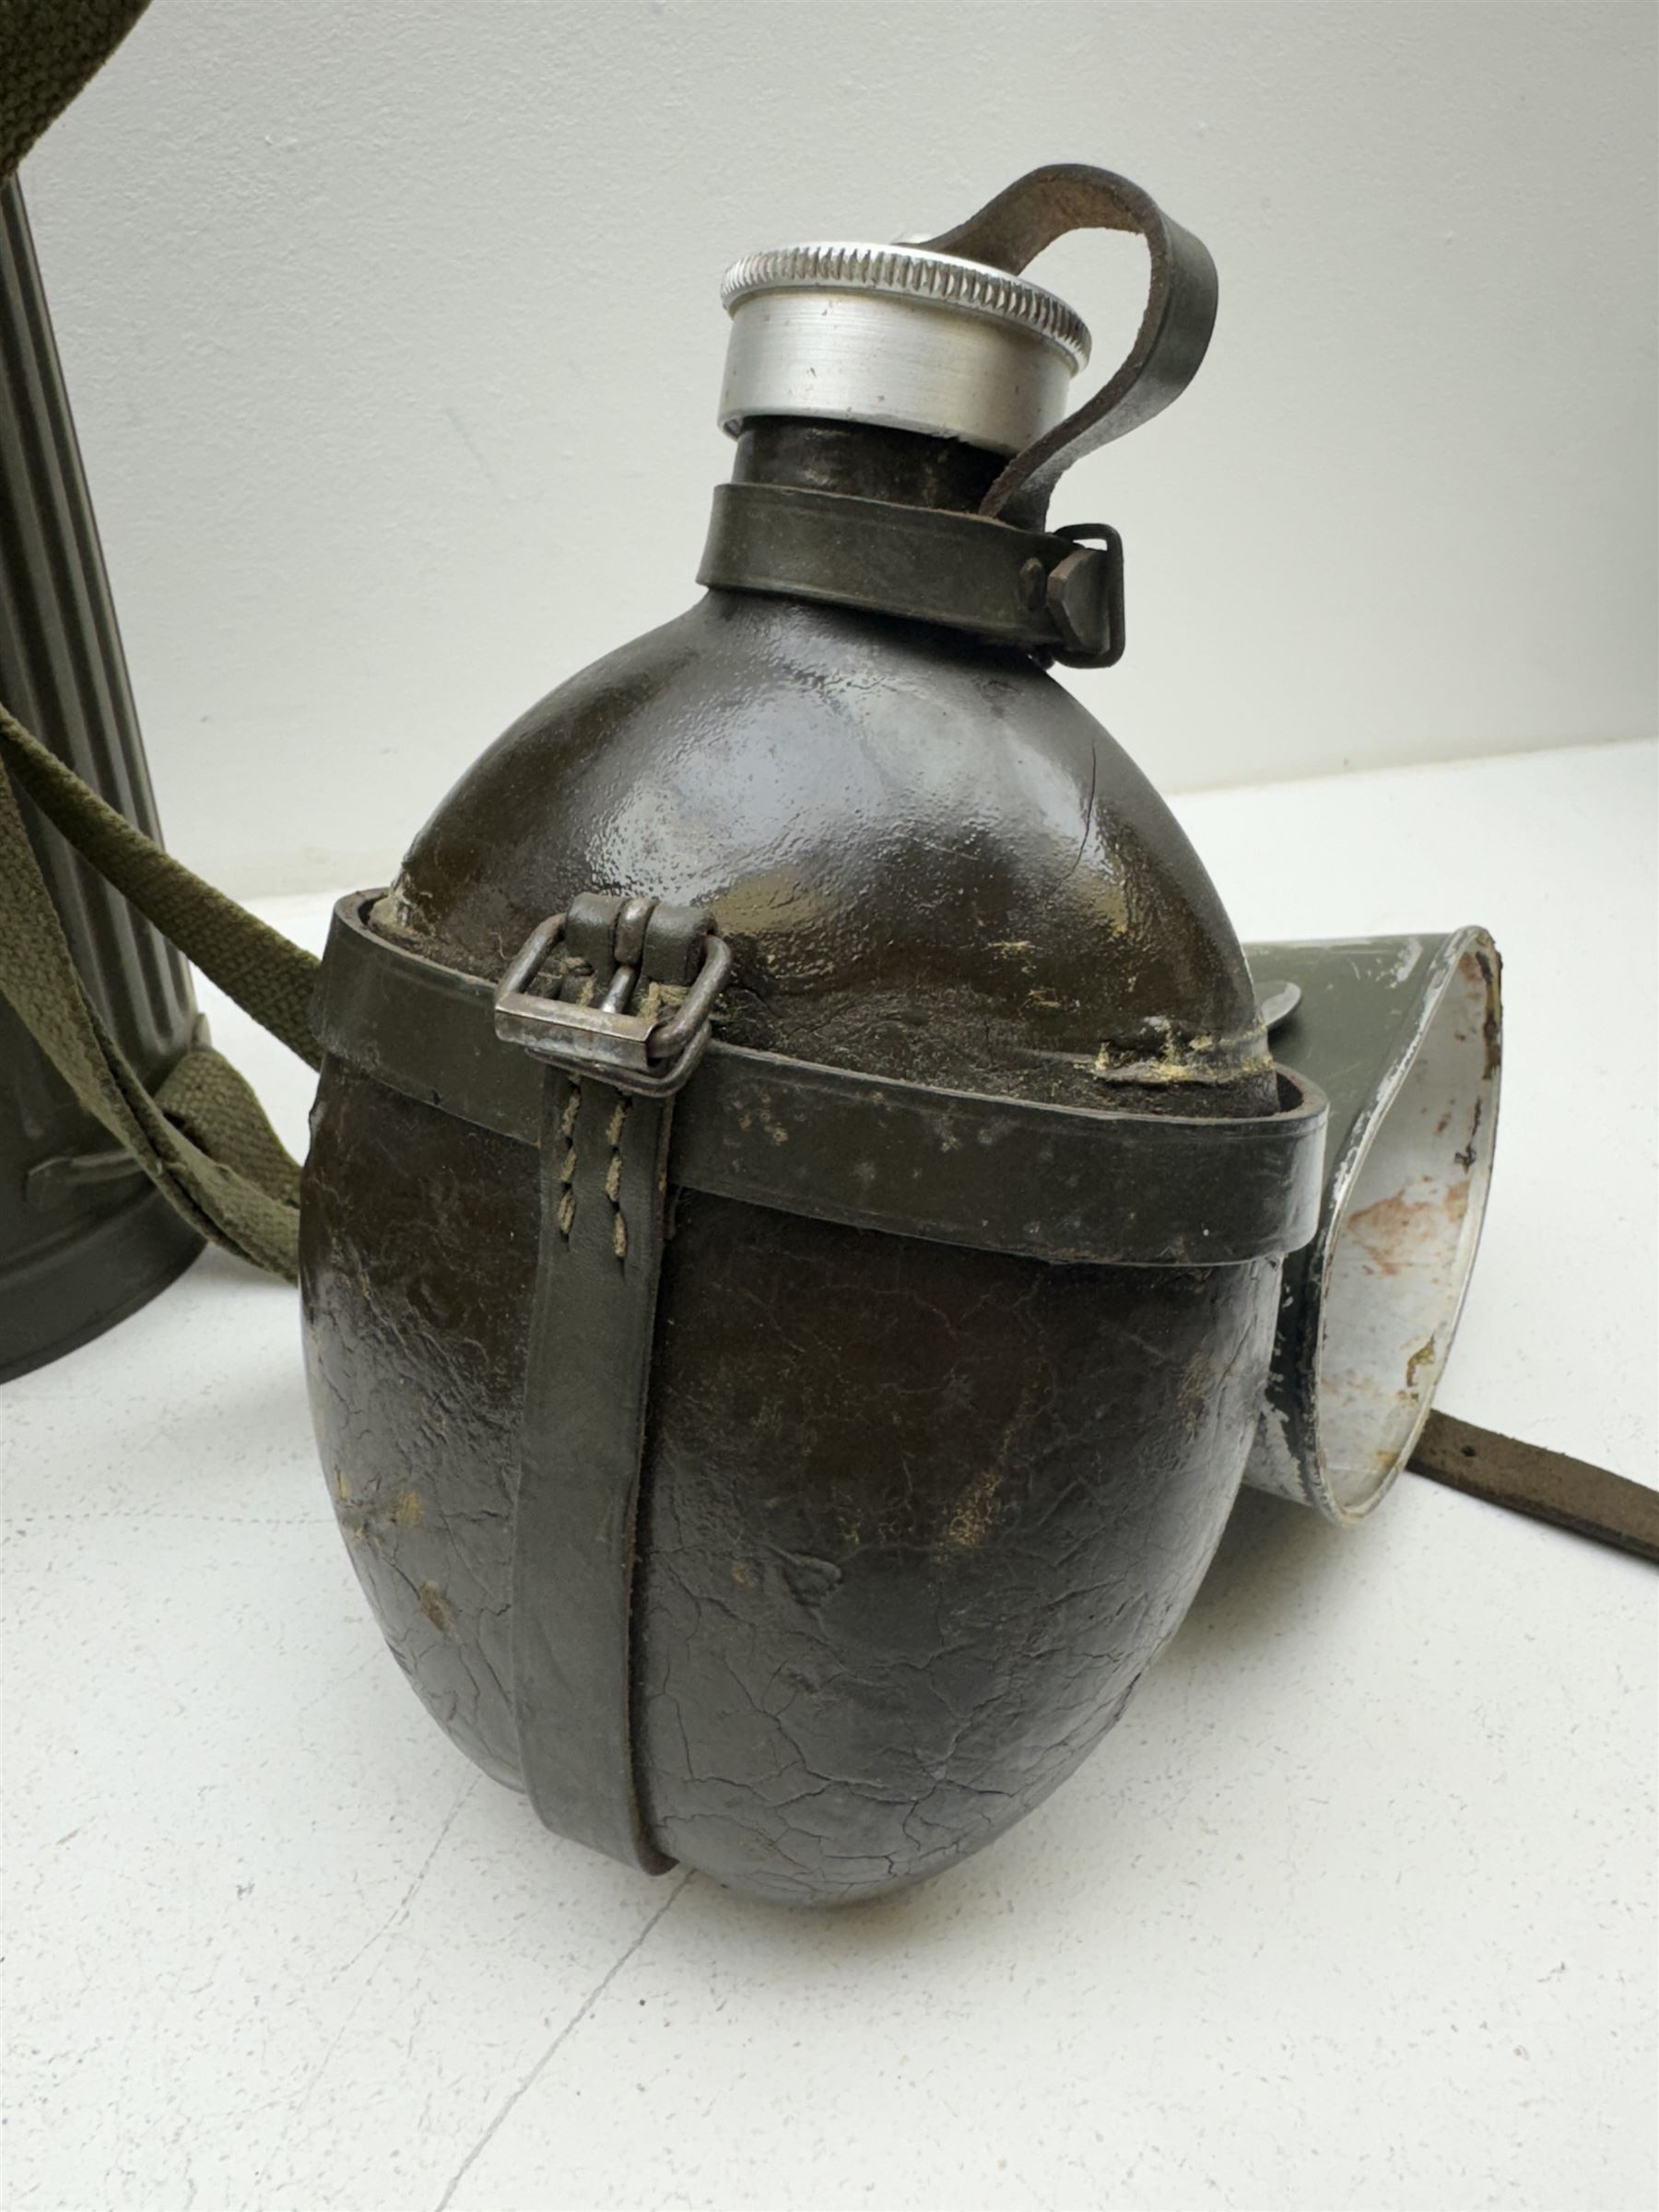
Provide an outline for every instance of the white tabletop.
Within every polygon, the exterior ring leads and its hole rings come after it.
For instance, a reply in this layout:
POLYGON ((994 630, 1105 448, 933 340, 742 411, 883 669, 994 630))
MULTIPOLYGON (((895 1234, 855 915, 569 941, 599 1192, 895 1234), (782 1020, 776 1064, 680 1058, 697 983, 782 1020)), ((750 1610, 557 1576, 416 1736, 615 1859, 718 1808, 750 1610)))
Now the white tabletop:
MULTIPOLYGON (((1640 1562, 1408 1477, 1369 1527, 1343 1535, 1298 1509, 1246 1495, 1188 1621, 1119 1726, 1075 1780, 999 1844, 922 1890, 825 1915, 757 1908, 683 1873, 653 1883, 539 1831, 524 1802, 478 1775, 429 1723, 389 1659, 351 1573, 313 1458, 292 1293, 209 1253, 172 1290, 102 1340, 8 1387, 0 1405, 9 1535, 6 1577, 6 2206, 116 2212, 582 2207, 1109 2206, 1648 2208, 1654 2203, 1656 1573, 1640 1562)), ((1487 923, 1507 956, 1508 1064, 1486 1249, 1441 1397, 1447 1410, 1654 1482, 1654 751, 1626 746, 1198 795, 1178 806, 1245 936, 1347 935, 1487 923)), ((310 1077, 205 989, 216 1032, 300 1145, 310 1077)), ((265 900, 267 916, 319 945, 327 900, 265 900)))

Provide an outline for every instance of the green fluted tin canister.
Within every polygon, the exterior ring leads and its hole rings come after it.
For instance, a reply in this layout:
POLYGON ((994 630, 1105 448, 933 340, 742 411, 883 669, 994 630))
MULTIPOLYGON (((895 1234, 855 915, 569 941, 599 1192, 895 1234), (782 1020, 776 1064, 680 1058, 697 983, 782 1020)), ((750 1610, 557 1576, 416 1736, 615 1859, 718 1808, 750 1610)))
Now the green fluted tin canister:
MULTIPOLYGON (((96 792, 147 835, 157 836, 156 813, 103 560, 20 190, 14 178, 0 185, 0 699, 96 792)), ((25 1372, 98 1335, 170 1284, 201 1250, 201 1241, 73 1095, 4 998, 0 998, 0 1381, 25 1372)), ((196 1019, 188 971, 180 956, 19 797, 27 824, 83 983, 104 1023, 142 1079, 153 1089, 190 1046, 196 1019)))

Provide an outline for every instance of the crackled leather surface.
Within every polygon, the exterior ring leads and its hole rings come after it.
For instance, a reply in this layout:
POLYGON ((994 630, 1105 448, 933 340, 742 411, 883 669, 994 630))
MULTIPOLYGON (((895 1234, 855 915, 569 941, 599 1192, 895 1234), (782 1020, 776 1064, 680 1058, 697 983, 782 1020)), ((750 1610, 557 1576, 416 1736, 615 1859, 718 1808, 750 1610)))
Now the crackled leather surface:
POLYGON ((326 1059, 312 1116, 312 1139, 302 1182, 300 1265, 308 1382, 320 1453, 347 1551, 398 1664, 438 1722, 488 1774, 520 1786, 511 1695, 509 1579, 520 1398, 535 1253, 536 1152, 418 1105, 326 1059))
POLYGON ((803 1221, 716 1199, 681 1200, 658 1339, 659 1394, 645 1503, 638 1703, 647 1811, 665 1851, 747 1891, 782 1902, 851 1899, 939 1871, 994 1838, 1057 1786, 1097 1742, 1184 1612, 1222 1531, 1269 1344, 1276 1263, 1209 1271, 1059 1268, 803 1221))
MULTIPOLYGON (((647 1820, 663 1850, 734 1885, 782 1902, 854 1896, 937 1871, 995 1836, 1064 1779, 1099 1738, 1186 1608, 1229 1512, 1273 1327, 1273 1264, 1197 1272, 1062 1267, 862 1232, 687 1194, 676 1201, 662 1290, 637 1588, 636 1719, 647 1820)), ((507 1622, 535 1154, 401 1098, 331 1061, 319 1095, 305 1212, 306 1320, 317 1429, 343 1533, 398 1662, 439 1723, 492 1775, 519 1782, 507 1666, 507 1622)))
MULTIPOLYGON (((1188 1603, 1234 1496, 1266 1368, 1278 1270, 1053 1268, 679 1194, 665 1260, 643 1476, 635 1618, 635 1715, 644 1808, 665 1852, 762 1897, 833 1901, 936 1871, 987 1841, 1059 1783, 1106 1727, 1188 1603)), ((1242 957, 1201 866, 1147 782, 1069 695, 1030 664, 875 618, 718 594, 553 693, 485 757, 422 831, 375 924, 456 967, 494 974, 533 925, 589 886, 714 905, 737 957, 723 1033, 763 1048, 987 1089, 1222 1114, 1262 1111, 1271 1081, 1242 957)), ((506 1622, 522 1364, 537 1230, 534 1155, 328 1064, 318 1096, 301 1254, 318 1432, 354 1559, 401 1664, 441 1724, 492 1774, 516 1779, 506 1622)))

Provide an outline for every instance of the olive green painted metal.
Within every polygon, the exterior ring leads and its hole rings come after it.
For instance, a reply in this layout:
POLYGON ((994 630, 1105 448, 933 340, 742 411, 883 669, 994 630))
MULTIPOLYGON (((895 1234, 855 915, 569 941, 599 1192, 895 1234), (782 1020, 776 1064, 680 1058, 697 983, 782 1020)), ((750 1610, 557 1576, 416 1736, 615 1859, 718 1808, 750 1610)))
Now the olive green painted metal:
MULTIPOLYGON (((0 696, 92 788, 147 834, 156 834, 155 808, 95 524, 20 192, 14 178, 0 186, 0 696)), ((201 1240, 71 1093, 3 997, 0 1004, 0 1381, 42 1364, 105 1330, 169 1284, 201 1250, 201 1240)), ((29 833, 84 983, 109 1032, 152 1089, 189 1047, 196 1020, 187 969, 175 950, 60 839, 20 795, 29 833)))
POLYGON ((1496 1140, 1502 1043, 1499 953, 1487 931, 1470 926, 1446 934, 1247 947, 1258 986, 1276 980, 1297 986, 1297 1002, 1274 1027, 1275 1043, 1319 1083, 1331 1100, 1324 1189, 1318 1234, 1287 1262, 1279 1328, 1265 1412, 1245 1476, 1252 1485, 1312 1506, 1328 1519, 1351 1524, 1374 1511, 1412 1454, 1450 1350, 1479 1242, 1496 1140))

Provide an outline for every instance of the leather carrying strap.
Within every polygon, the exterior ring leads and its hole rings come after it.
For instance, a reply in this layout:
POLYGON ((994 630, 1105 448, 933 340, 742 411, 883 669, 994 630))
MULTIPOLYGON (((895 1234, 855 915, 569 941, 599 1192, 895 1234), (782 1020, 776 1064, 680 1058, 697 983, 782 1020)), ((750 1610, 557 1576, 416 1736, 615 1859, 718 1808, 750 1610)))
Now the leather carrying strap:
POLYGON ((514 1711, 524 1784, 539 1818, 553 1830, 653 1874, 670 1866, 651 1840, 639 1802, 632 1737, 631 1609, 637 1515, 665 1231, 669 1136, 677 1092, 624 1092, 597 1072, 571 1070, 569 1034, 524 1025, 524 1010, 547 1002, 535 995, 547 957, 562 965, 556 991, 624 1018, 631 997, 653 1008, 660 986, 684 984, 705 957, 712 919, 704 911, 608 894, 583 894, 573 901, 559 931, 538 930, 525 951, 530 971, 495 996, 500 1059, 527 1065, 540 1084, 538 1254, 520 1428, 520 1474, 513 1534, 512 1641, 514 1711))
MULTIPOLYGON (((1313 1234, 1320 1208, 1325 1102, 1314 1087, 1282 1070, 1279 1112, 1233 1121, 1079 1109, 909 1082, 713 1041, 680 1099, 670 1168, 675 1184, 848 1225, 1065 1263, 1184 1266, 1232 1264, 1297 1249, 1313 1234)), ((375 894, 355 894, 337 904, 312 1017, 322 1047, 406 1096, 529 1145, 542 1136, 540 1071, 524 1053, 501 1049, 493 1026, 494 985, 394 945, 370 926, 375 894)))
POLYGON ((1434 1410, 1407 1464, 1411 1472, 1467 1494, 1620 1549, 1650 1562, 1659 1562, 1659 1491, 1576 1458, 1497 1434, 1434 1410))
POLYGON ((638 1804, 632 1742, 630 1630, 637 1507, 663 1241, 665 1159, 674 1100, 625 1097, 599 1080, 542 1070, 539 1249, 521 1424, 520 1478, 513 1532, 512 1633, 513 1700, 524 1785, 540 1819, 557 1832, 654 1874, 670 1865, 649 1840, 638 1804))

